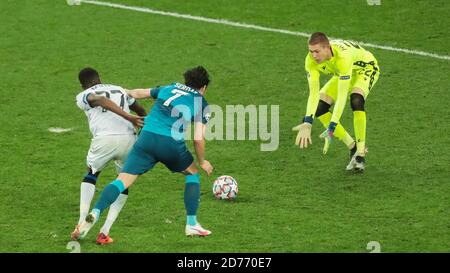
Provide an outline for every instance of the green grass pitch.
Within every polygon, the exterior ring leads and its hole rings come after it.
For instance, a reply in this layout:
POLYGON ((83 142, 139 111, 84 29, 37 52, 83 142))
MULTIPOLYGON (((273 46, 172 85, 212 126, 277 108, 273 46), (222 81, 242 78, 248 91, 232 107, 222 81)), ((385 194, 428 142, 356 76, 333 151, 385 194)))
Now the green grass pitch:
MULTIPOLYGON (((139 179, 130 190, 130 198, 110 233, 116 243, 106 246, 95 245, 95 236, 101 224, 97 224, 81 245, 81 252, 370 252, 366 248, 368 241, 380 242, 382 252, 450 252, 450 246, 450 123, 449 60, 372 48, 367 48, 377 57, 382 73, 367 101, 367 171, 361 175, 352 175, 343 171, 349 157, 344 145, 335 141, 326 156, 321 154, 322 144, 318 136, 323 129, 317 121, 313 127, 313 146, 301 151, 294 146, 295 134, 290 131, 304 113, 308 94, 304 66, 307 38, 91 5, 69 6, 62 0, 0 0, 0 88, 1 92, 0 169, 0 252, 69 252, 66 246, 78 217, 80 183, 85 171, 85 158, 91 138, 85 116, 75 105, 75 96, 80 90, 76 74, 82 67, 91 66, 99 70, 103 81, 131 88, 156 86, 182 80, 182 73, 188 68, 202 63, 210 72, 213 81, 206 96, 211 105, 280 105, 280 144, 275 152, 260 152, 260 141, 211 141, 207 143, 207 157, 216 168, 213 177, 202 176, 199 221, 214 233, 208 238, 186 238, 184 234, 185 216, 183 201, 184 180, 181 175, 172 174, 161 165, 139 179), (237 200, 228 203, 215 200, 211 191, 213 179, 223 173, 238 179, 240 193, 237 200), (48 127, 74 128, 71 132, 60 134, 49 133, 48 127)), ((110 0, 110 2, 308 33, 323 31, 330 36, 450 56, 449 42, 450 6, 445 0, 381 1, 381 6, 369 6, 365 0, 302 1, 290 0, 283 1, 267 0, 164 1, 110 0)), ((97 193, 116 176, 112 164, 102 174, 98 182, 97 193)), ((341 122, 352 133, 352 116, 348 103, 341 122)), ((150 107, 150 102, 144 101, 145 108, 150 107)))

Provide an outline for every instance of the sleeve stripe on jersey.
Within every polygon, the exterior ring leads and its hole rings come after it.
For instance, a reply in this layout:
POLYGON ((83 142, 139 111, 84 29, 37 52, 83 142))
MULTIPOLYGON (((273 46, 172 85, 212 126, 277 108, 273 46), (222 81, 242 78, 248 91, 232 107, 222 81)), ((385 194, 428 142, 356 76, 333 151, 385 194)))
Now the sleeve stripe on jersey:
POLYGON ((83 102, 86 104, 88 104, 87 101, 87 95, 89 94, 84 94, 83 98, 83 102))
POLYGON ((150 88, 150 94, 152 98, 157 99, 158 97, 158 96, 160 89, 161 88, 157 87, 155 88, 150 88))

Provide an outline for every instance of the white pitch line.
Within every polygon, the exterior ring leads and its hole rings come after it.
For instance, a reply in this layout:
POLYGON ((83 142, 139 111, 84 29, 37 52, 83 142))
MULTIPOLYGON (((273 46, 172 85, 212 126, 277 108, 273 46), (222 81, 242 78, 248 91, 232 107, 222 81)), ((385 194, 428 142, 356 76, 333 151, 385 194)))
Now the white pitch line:
MULTIPOLYGON (((223 19, 216 19, 186 14, 181 14, 173 12, 168 12, 156 10, 148 8, 129 6, 106 2, 85 0, 81 0, 83 3, 128 10, 173 17, 186 19, 205 22, 225 25, 243 28, 252 29, 263 31, 272 32, 296 36, 309 37, 310 33, 292 31, 249 24, 230 21, 223 19)), ((400 52, 408 54, 423 56, 433 58, 445 60, 450 60, 450 56, 446 55, 441 55, 423 51, 400 48, 369 43, 359 41, 355 41, 359 44, 366 47, 382 49, 384 50, 400 52)))
POLYGON ((55 127, 52 127, 48 128, 49 133, 50 132, 57 133, 62 133, 69 132, 73 130, 73 128, 67 128, 55 127))

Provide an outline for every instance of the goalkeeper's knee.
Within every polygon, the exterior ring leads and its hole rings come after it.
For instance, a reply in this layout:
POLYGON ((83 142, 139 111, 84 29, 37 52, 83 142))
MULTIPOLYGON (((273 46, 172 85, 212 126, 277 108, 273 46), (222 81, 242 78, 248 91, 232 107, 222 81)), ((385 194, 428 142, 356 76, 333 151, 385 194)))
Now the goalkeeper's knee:
POLYGON ((351 105, 352 110, 355 111, 364 111, 364 106, 365 102, 364 97, 360 94, 356 93, 352 93, 350 97, 351 105))
POLYGON ((328 112, 331 106, 331 105, 321 100, 319 100, 319 102, 315 115, 317 117, 319 117, 328 112))

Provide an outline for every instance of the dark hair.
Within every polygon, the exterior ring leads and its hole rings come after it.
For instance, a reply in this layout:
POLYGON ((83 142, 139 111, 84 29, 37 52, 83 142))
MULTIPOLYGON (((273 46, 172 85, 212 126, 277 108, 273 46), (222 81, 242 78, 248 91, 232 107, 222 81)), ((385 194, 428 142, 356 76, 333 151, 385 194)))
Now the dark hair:
POLYGON ((86 67, 79 72, 79 80, 83 88, 87 89, 97 84, 101 83, 100 80, 99 74, 98 73, 95 69, 88 67, 86 67))
POLYGON ((310 36, 309 41, 308 40, 309 45, 322 44, 328 45, 329 43, 329 41, 327 37, 324 33, 320 32, 315 32, 310 36))
POLYGON ((207 87, 210 81, 209 79, 209 75, 206 69, 202 66, 198 66, 196 67, 186 71, 183 75, 185 80, 185 85, 198 90, 199 89, 206 85, 207 87))

